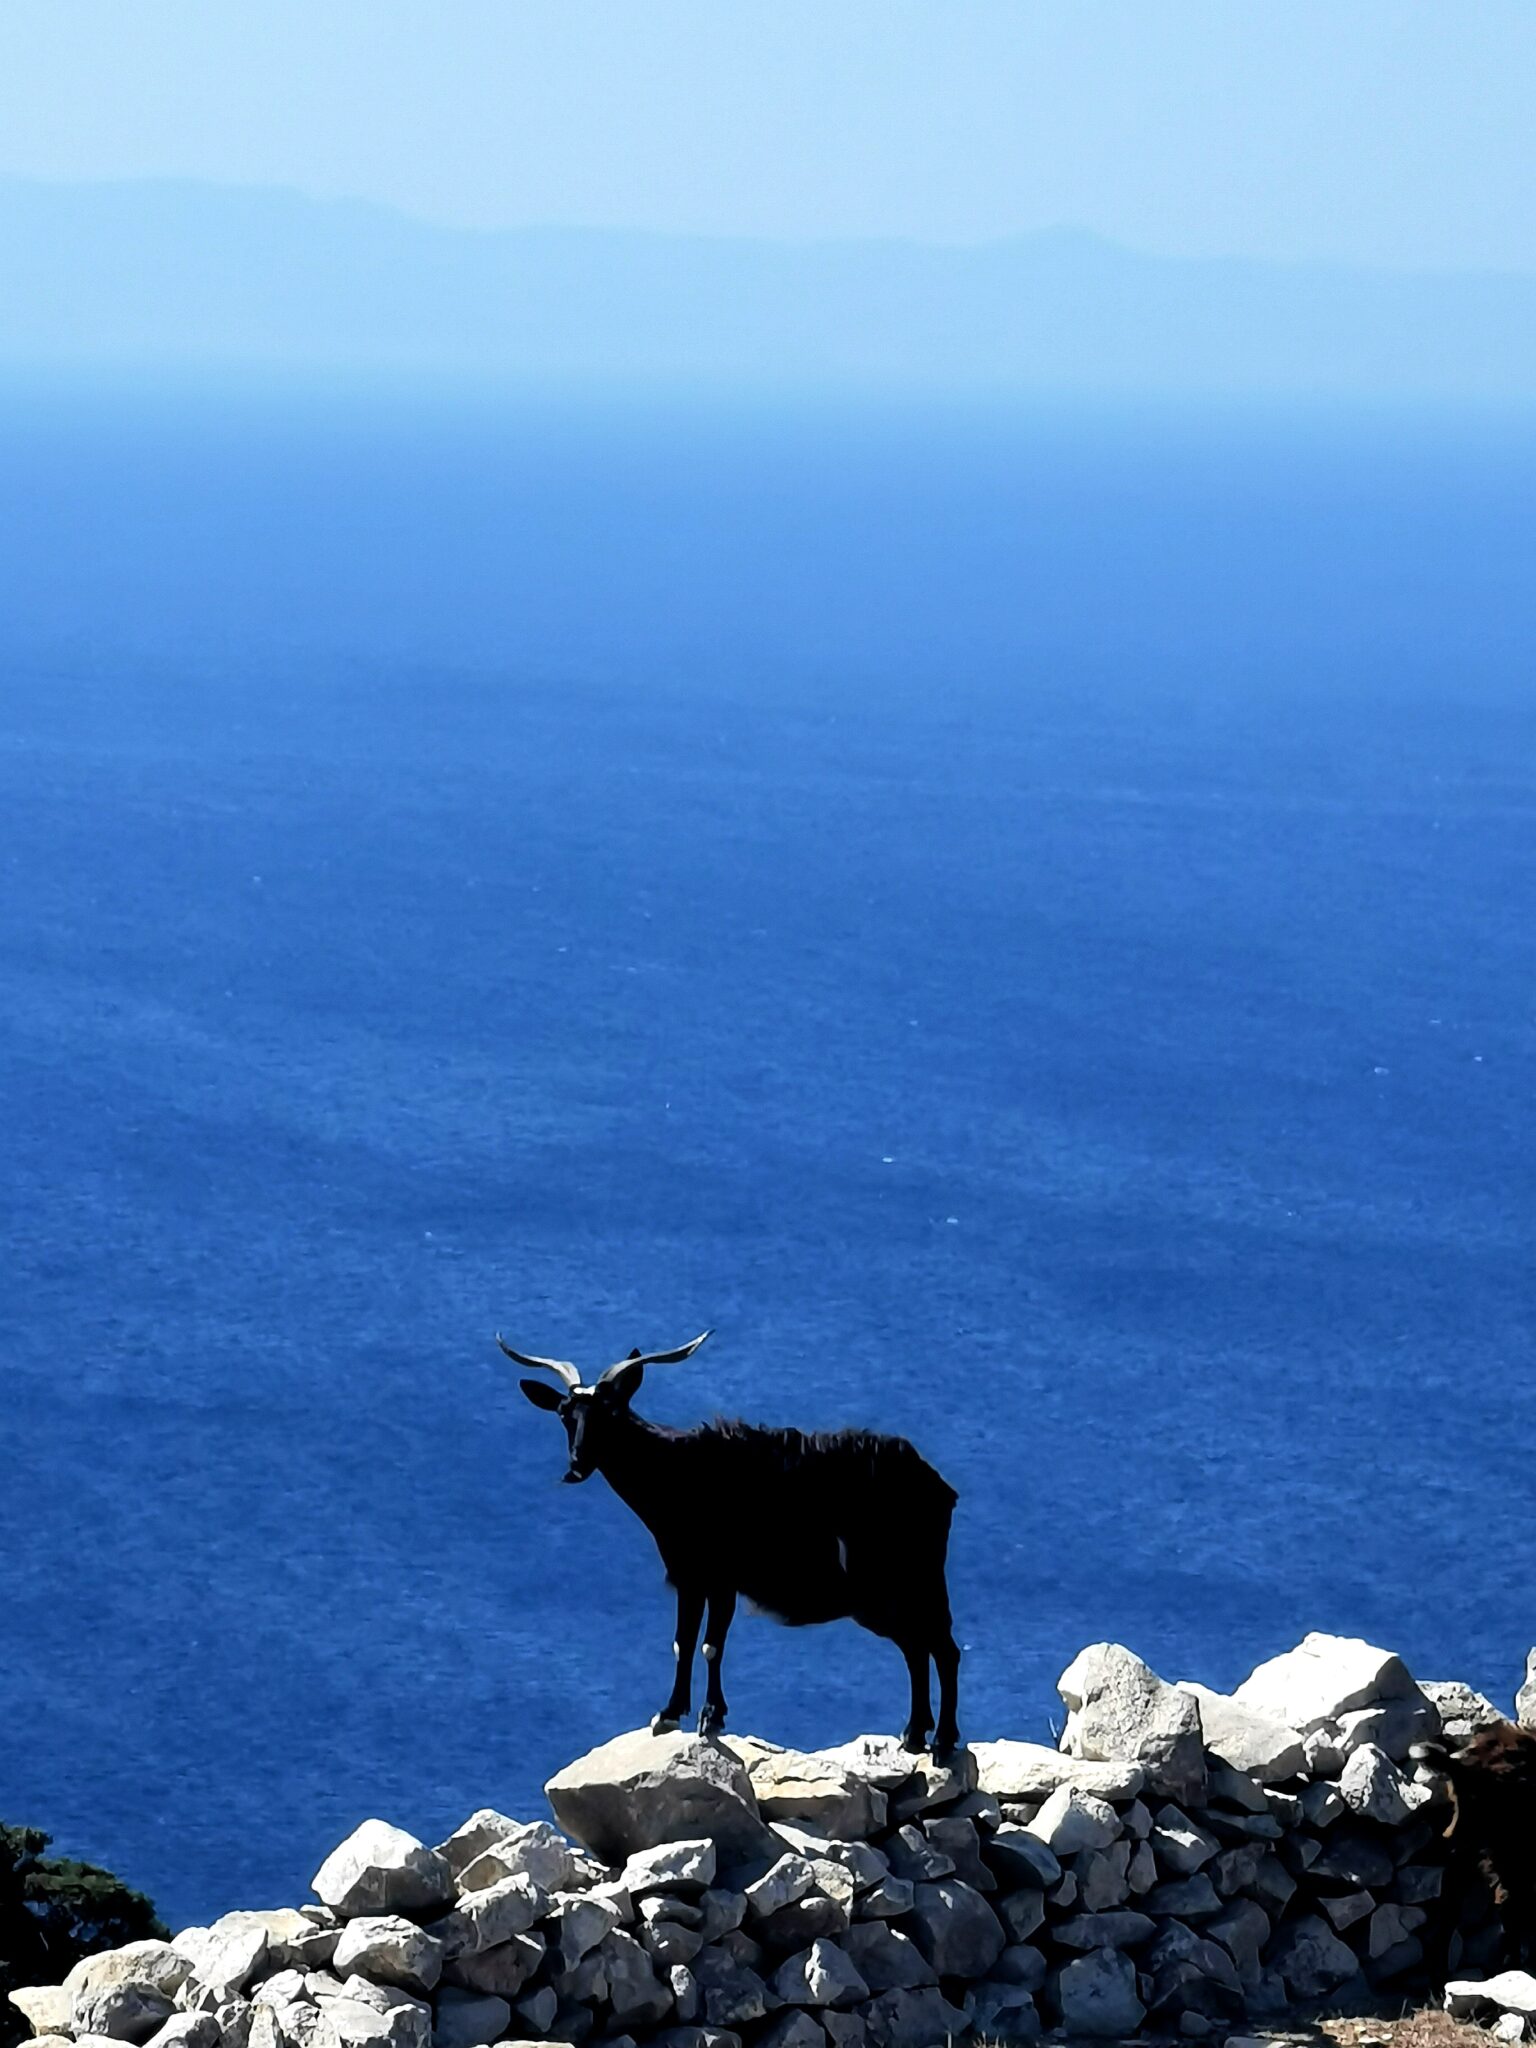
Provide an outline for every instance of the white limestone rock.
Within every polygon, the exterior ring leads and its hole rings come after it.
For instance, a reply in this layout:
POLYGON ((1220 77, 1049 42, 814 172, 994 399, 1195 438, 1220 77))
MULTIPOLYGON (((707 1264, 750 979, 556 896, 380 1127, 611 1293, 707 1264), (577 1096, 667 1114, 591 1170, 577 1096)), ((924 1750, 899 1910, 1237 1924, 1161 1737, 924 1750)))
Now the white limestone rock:
POLYGON ((768 1821, 798 1822, 843 1840, 861 1840, 879 1831, 886 1823, 888 1803, 886 1792, 867 1776, 834 1755, 782 1748, 753 1737, 725 1736, 724 1742, 746 1766, 760 1814, 768 1821))
POLYGON ((1472 2018, 1485 2011, 1513 2011, 1529 2020, 1536 2019, 1536 1976, 1522 1970, 1507 1970, 1485 1980, 1458 1980, 1447 1983, 1444 1990, 1444 2009, 1456 2018, 1472 2018))
POLYGON ((1356 1816, 1389 1827, 1398 1827, 1408 1819, 1410 1812, 1428 1796, 1427 1790, 1406 1782, 1391 1759, 1375 1745, 1366 1743, 1349 1755, 1338 1785, 1341 1800, 1356 1816))
POLYGON ((35 2036, 66 2035, 71 2032, 73 2020, 73 1996, 63 1985, 17 1987, 8 1994, 9 2002, 23 2014, 35 2036))
POLYGON ((1191 1681, 1179 1681, 1179 1689, 1189 1693, 1197 1700, 1206 1749, 1230 1769, 1264 1784, 1277 1783, 1296 1777, 1304 1769, 1303 1734, 1278 1717, 1191 1681))
POLYGON ((1328 1723, 1337 1723, 1344 1714, 1392 1700, 1423 1700, 1401 1658, 1358 1639, 1313 1632, 1295 1649, 1260 1664, 1232 1695, 1238 1703, 1297 1730, 1304 1738, 1328 1723))
POLYGON ((1121 1833, 1121 1824, 1113 1807, 1093 1794, 1083 1792, 1071 1785, 1064 1785, 1050 1795, 1027 1829, 1059 1858, 1083 1850, 1107 1847, 1121 1833))
POLYGON ((1020 1741, 1004 1740, 973 1744, 980 1788, 1000 1801, 1041 1804, 1062 1785, 1074 1785, 1112 1802, 1134 1799, 1145 1786, 1145 1773, 1137 1763, 1122 1759, 1098 1761, 1068 1755, 1044 1745, 1020 1741))
POLYGON ((559 1824, 605 1862, 619 1868, 636 1852, 669 1842, 709 1838, 727 1865, 771 1855, 777 1845, 759 1815, 748 1773, 737 1757, 707 1740, 684 1734, 653 1735, 648 1729, 623 1734, 571 1763, 549 1780, 545 1789, 559 1824))
POLYGON ((1067 1754, 1087 1759, 1131 1761, 1143 1768, 1147 1790, 1179 1801, 1198 1803, 1204 1796, 1206 1781, 1205 1749, 1199 1707, 1193 1695, 1165 1682, 1138 1657, 1119 1644, 1099 1643, 1081 1652, 1058 1680, 1058 1690, 1069 1711, 1060 1746, 1067 1754))
POLYGON ((317 1896, 345 1919, 367 1915, 397 1914, 417 1919, 434 1917, 454 1901, 453 1875, 444 1859, 411 1835, 383 1821, 370 1818, 327 1857, 311 1884, 317 1896))
POLYGON ((623 1887, 636 1900, 657 1893, 675 1893, 690 1898, 698 1896, 714 1884, 717 1870, 717 1853, 715 1843, 707 1837, 660 1844, 638 1851, 628 1859, 619 1880, 623 1887))

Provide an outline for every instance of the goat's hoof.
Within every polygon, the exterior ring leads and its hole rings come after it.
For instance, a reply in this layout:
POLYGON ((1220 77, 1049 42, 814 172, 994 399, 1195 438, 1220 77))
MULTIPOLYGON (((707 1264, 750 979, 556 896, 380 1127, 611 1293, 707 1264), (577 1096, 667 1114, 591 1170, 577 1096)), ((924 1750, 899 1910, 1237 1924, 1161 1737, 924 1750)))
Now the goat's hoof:
POLYGON ((936 1765, 945 1766, 952 1764, 963 1746, 958 1731, 937 1731, 935 1735, 931 1752, 933 1761, 936 1765))
POLYGON ((678 1732, 680 1727, 680 1717, 665 1713, 657 1713, 650 1722, 650 1731, 656 1736, 678 1732))
POLYGON ((707 1706, 698 1715, 697 1732, 700 1737, 707 1738, 714 1737, 723 1731, 726 1723, 726 1711, 723 1707, 718 1709, 707 1706))
POLYGON ((915 1754, 922 1754, 927 1750, 928 1744, 926 1727, 910 1722, 900 1735, 900 1746, 904 1751, 915 1754))

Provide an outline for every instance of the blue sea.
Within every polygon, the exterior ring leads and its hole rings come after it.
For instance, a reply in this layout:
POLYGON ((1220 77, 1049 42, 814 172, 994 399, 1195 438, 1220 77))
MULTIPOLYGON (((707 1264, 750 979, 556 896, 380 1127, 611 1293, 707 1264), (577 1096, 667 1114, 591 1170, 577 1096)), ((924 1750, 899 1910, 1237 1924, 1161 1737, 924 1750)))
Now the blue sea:
MULTIPOLYGON (((1165 1674, 1226 1686, 1312 1628, 1363 1634, 1508 1699, 1536 1629, 1532 1213, 1536 1213, 1536 421, 1485 414, 990 407, 270 387, 10 388, 0 399, 0 803, 3 807, 0 1810, 144 1885, 174 1923, 301 1897, 323 1854, 370 1813, 434 1839, 482 1803, 534 1816, 553 1767, 655 1710, 670 1683, 671 1604, 647 1536, 603 1487, 561 1488, 562 1433, 523 1401, 492 1335, 591 1365, 718 1330, 693 1363, 647 1376, 646 1412, 906 1432, 961 1491, 952 1556, 967 1731, 1049 1738, 1056 1675, 1087 1641, 1123 1640, 1165 1674)), ((744 1615, 726 1663, 735 1728, 803 1745, 897 1725, 905 1703, 899 1656, 847 1625, 795 1633, 744 1615)))

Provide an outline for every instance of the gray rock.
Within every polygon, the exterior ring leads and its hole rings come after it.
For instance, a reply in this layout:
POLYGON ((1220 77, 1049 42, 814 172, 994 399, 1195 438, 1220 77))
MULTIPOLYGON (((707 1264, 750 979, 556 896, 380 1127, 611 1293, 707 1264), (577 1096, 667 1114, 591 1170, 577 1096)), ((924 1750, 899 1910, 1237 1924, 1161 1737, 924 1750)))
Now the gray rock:
POLYGON ((1011 1944, 1026 1944, 1044 1924, 1046 1917, 1045 1894, 1037 1889, 1026 1889, 1005 1896, 996 1902, 996 1910, 1011 1944))
POLYGON ((1274 1936, 1265 1959, 1267 1968, 1281 1975, 1294 1999, 1307 2000, 1328 1996, 1357 1974, 1360 1965, 1353 1951, 1336 1936, 1321 1917, 1313 1915, 1284 1923, 1274 1936))
POLYGON ((1303 1817, 1306 1824, 1319 1832, 1324 1832, 1345 1814, 1347 1809, 1335 1785, 1322 1781, 1314 1781, 1303 1788, 1301 1795, 1303 1817))
POLYGON ((667 1970, 667 1978, 672 1994, 675 2020, 684 2024, 694 2024, 702 2013, 702 1998, 697 1981, 691 1969, 685 1965, 673 1963, 667 1970))
POLYGON ((1193 1874, 1217 1855, 1220 1846, 1216 1838, 1193 1821, 1176 1806, 1169 1804, 1162 1807, 1155 1815, 1150 1841, 1159 1868, 1168 1875, 1185 1876, 1193 1874))
POLYGON ((1045 1745, 1007 1740, 972 1745, 981 1789, 999 1801, 1040 1804, 1062 1785, 1072 1785, 1111 1801, 1134 1798, 1143 1788, 1146 1776, 1139 1765, 1127 1760, 1096 1761, 1066 1755, 1045 1745))
POLYGON ((511 2006, 502 1998, 449 1988, 438 1995, 433 2036, 434 2048, 486 2048, 505 2037, 511 2018, 511 2006))
POLYGON ((1072 1859, 1072 1872, 1077 1882, 1077 1898, 1081 1911, 1092 1914, 1108 1911, 1123 1904, 1130 1892, 1128 1873, 1133 1844, 1123 1838, 1104 1849, 1082 1851, 1072 1859))
POLYGON ((1197 1802, 1204 1794, 1206 1779, 1205 1751, 1199 1706, 1192 1695, 1164 1682, 1144 1662, 1122 1646, 1107 1643, 1090 1646, 1075 1659, 1058 1682, 1058 1689, 1069 1711, 1061 1746, 1067 1754, 1091 1760, 1124 1760, 1136 1763, 1146 1773, 1146 1789, 1166 1797, 1197 1802))
POLYGON ((1532 1647, 1527 1656, 1524 1681, 1515 1696, 1515 1719, 1519 1726, 1526 1727, 1536 1727, 1536 1647, 1532 1647))
POLYGON ((660 1979, 650 1957, 633 1937, 621 1930, 614 1930, 604 1939, 599 1952, 606 1982, 606 2001, 618 2026, 648 2029, 656 2025, 673 2010, 671 1984, 660 1979))
MULTIPOLYGON (((1120 1833, 1120 1823, 1113 1807, 1097 1796, 1072 1786, 1063 1786, 1048 1797, 1028 1829, 1059 1858, 1083 1850, 1107 1847, 1120 1833)), ((1001 1836, 1000 1830, 991 1843, 994 1851, 1001 1836)))
POLYGON ((1507 1718, 1489 1699, 1461 1681, 1420 1681, 1419 1689, 1439 1714, 1444 1741, 1453 1749, 1463 1746, 1477 1733, 1507 1718))
POLYGON ((755 1972, 717 1948, 702 1952, 692 1967, 702 2000, 706 2023, 714 2027, 736 2028, 763 2017, 769 2009, 769 1989, 755 1972))
POLYGON ((346 2048, 427 2048, 432 2036, 433 2016, 430 2005, 397 1987, 377 1985, 355 1974, 338 1986, 336 1978, 320 1973, 309 1973, 305 1985, 346 2048))
POLYGON ((1002 1924, 985 1898, 956 1877, 916 1886, 913 1909, 904 1926, 940 1978, 976 1979, 986 1976, 1008 1939, 1002 1924))
POLYGON ((546 1822, 519 1824, 516 1833, 495 1839, 457 1875, 461 1892, 472 1892, 495 1886, 515 1876, 524 1876, 546 1892, 584 1890, 603 1880, 604 1866, 577 1848, 546 1822))
POLYGON ((832 1756, 780 1748, 756 1738, 724 1737, 724 1742, 745 1764, 760 1813, 768 1821, 802 1822, 832 1837, 857 1840, 879 1831, 886 1822, 888 1795, 868 1777, 832 1756))
POLYGON ((951 1816, 927 1816, 921 1823, 922 1831, 932 1846, 949 1858, 953 1874, 980 1891, 991 1892, 996 1888, 995 1880, 982 1859, 977 1825, 969 1819, 951 1816))
POLYGON ((1388 1827, 1400 1826, 1408 1817, 1411 1809, 1407 1794, 1408 1788, 1392 1760, 1374 1744, 1366 1743, 1354 1749, 1347 1759, 1338 1787, 1342 1802, 1358 1816, 1388 1827))
POLYGON ((902 1749, 894 1737, 865 1735, 837 1748, 814 1753, 821 1759, 835 1764, 887 1794, 889 1819, 896 1824, 930 1809, 947 1806, 978 1789, 977 1762, 969 1750, 962 1750, 945 1763, 938 1762, 929 1754, 915 1754, 902 1749))
POLYGON ((755 2048, 826 2048, 827 2037, 818 2021, 803 2009, 791 2008, 773 2018, 756 2038, 755 2048))
POLYGON ((812 2007, 851 2006, 867 1999, 871 1991, 846 1952, 834 1941, 820 1940, 782 1964, 772 1980, 773 1993, 786 2004, 812 2007))
POLYGON ((619 1736, 572 1763, 548 1781, 545 1790, 559 1825, 607 1863, 620 1867, 638 1851, 661 1843, 709 1838, 728 1864, 774 1854, 776 1843, 759 1816, 748 1773, 737 1757, 711 1742, 683 1734, 655 1735, 644 1729, 619 1736))
POLYGON ((269 1955, 269 1933, 258 1915, 228 1915, 206 1928, 190 1928, 177 1935, 173 1945, 189 1964, 192 1976, 207 1994, 207 2010, 243 1994, 269 1955))
POLYGON ((1233 1809, 1241 1813, 1262 1814, 1268 1810, 1264 1787, 1254 1776, 1223 1765, 1208 1772, 1207 1806, 1233 1809))
POLYGON ((1400 1658, 1359 1640, 1313 1632, 1295 1649, 1259 1665, 1232 1696, 1238 1703, 1296 1729, 1304 1737, 1345 1714, 1390 1700, 1423 1698, 1400 1658))
POLYGON ((615 1906, 580 1893, 557 1895, 541 1923, 542 1931, 557 1951, 560 1966, 571 1969, 621 1926, 621 1916, 615 1906))
POLYGON ((350 1921, 341 1934, 334 1956, 333 1968, 343 1977, 356 1973, 373 1981, 420 1993, 431 1992, 441 1976, 445 1957, 442 1945, 414 1923, 398 1915, 362 1916, 350 1921))
POLYGON ((1126 1878, 1127 1890, 1130 1895, 1139 1897, 1154 1888, 1159 1880, 1156 1863, 1149 1839, 1135 1843, 1127 1868, 1126 1878))
POLYGON ((68 2035, 73 2025, 73 1996, 63 1985, 18 1987, 8 1994, 9 2000, 25 2017, 34 2036, 68 2035))
POLYGON ((847 1872, 857 1890, 879 1883, 889 1871, 889 1861, 882 1851, 865 1842, 834 1840, 789 1822, 776 1821, 771 1824, 771 1831, 786 1848, 803 1856, 815 1865, 825 1862, 835 1863, 847 1872))
POLYGON ((872 1885, 859 1896, 856 1907, 856 1918, 861 1921, 896 1918, 911 1910, 914 1896, 913 1881, 889 1875, 872 1885))
POLYGON ((462 1954, 445 1965, 443 1981, 457 1988, 514 2000, 522 1993, 545 1959, 546 1951, 542 1940, 531 1934, 524 1934, 491 1948, 462 1954))
POLYGON ((438 1942, 445 1962, 462 1955, 496 1947, 528 1931, 548 1910, 550 1899, 529 1877, 521 1874, 504 1879, 481 1890, 466 1892, 452 1912, 428 1923, 426 1931, 438 1942))
POLYGON ((971 2021, 977 2037, 989 2043, 1025 2043, 1039 2038, 1043 2028, 1032 1995, 1023 1985, 988 1981, 977 1987, 971 2002, 971 2021))
POLYGON ((454 1902, 454 1878, 445 1860, 414 1837, 380 1820, 367 1820, 326 1858, 311 1885, 319 1898, 346 1919, 366 1915, 398 1914, 417 1918, 433 1916, 454 1902))
POLYGON ((705 1838, 659 1844, 637 1852, 629 1858, 621 1875, 620 1883, 635 1900, 658 1892, 670 1892, 693 1898, 714 1885, 716 1875, 717 1857, 714 1841, 705 1838))
POLYGON ((1300 1794, 1275 1787, 1266 1787, 1265 1792, 1266 1805, 1270 1814, 1285 1829, 1298 1828, 1303 1822, 1303 1806, 1300 1794))
POLYGON ((1077 1901, 1077 1883, 1075 1875, 1071 1870, 1067 1870, 1059 1882, 1047 1895, 1050 1903, 1058 1913, 1064 1913, 1075 1906, 1077 1901))
POLYGON ((175 2009, 171 1998, 151 1984, 122 1979, 74 1995, 70 2026, 76 2037, 91 2033, 117 2041, 144 2043, 163 2026, 175 2009))
POLYGON ((1262 1974, 1261 1956, 1271 1934, 1271 1919, 1254 1900, 1239 1898, 1206 1924, 1205 1933, 1210 1940, 1219 1944, 1230 1955, 1242 1986, 1256 1985, 1262 1974))
MULTIPOLYGON (((1141 1961, 1141 1967, 1157 1975, 1175 1964, 1190 1964, 1198 1974, 1216 1984, 1229 1993, 1240 1993, 1241 1981, 1234 1959, 1224 1946, 1177 1922, 1172 1922, 1165 1927, 1141 1961)), ((1181 1975, 1180 1982, 1186 1986, 1190 1980, 1187 1975, 1181 1975)))
POLYGON ((1245 1843, 1220 1852, 1208 1867, 1214 1886, 1223 1897, 1230 1897, 1248 1890, 1254 1884, 1267 1852, 1260 1844, 1245 1843))
MULTIPOLYGON (((295 2000, 279 2005, 268 2004, 253 2008, 246 2033, 250 2048, 342 2048, 343 2036, 331 2014, 338 2009, 351 2010, 350 2002, 340 1998, 322 2009, 307 2000, 295 2000)), ((369 2039, 375 2048, 386 2048, 388 2021, 370 2008, 358 2008, 362 2015, 358 2031, 348 2037, 348 2048, 369 2039), (366 2037, 362 2028, 373 2030, 366 2037)))
POLYGON ((190 1961, 171 1943, 157 1939, 145 1939, 87 1956, 73 1965, 64 1978, 62 1988, 76 1998, 123 1982, 148 1986, 172 1999, 190 1976, 190 1961))
POLYGON ((966 2032, 967 2020, 964 2011, 950 2004, 936 1987, 917 1990, 894 1990, 873 1999, 865 2014, 870 2048, 935 2048, 935 2044, 957 2039, 966 2032))
POLYGON ((1080 1914, 1057 1923, 1052 1930, 1052 1940, 1069 1949, 1084 1951, 1100 1948, 1135 1948, 1151 1938, 1156 1930, 1156 1923, 1146 1915, 1131 1909, 1105 1912, 1080 1914))
POLYGON ((809 1859, 787 1851, 777 1859, 764 1876, 745 1888, 748 1920, 760 1919, 805 1896, 815 1888, 815 1874, 809 1859))
POLYGON ((1332 1830, 1323 1840, 1321 1851, 1310 1866, 1314 1880, 1325 1880, 1350 1888, 1377 1890, 1390 1883, 1394 1870, 1393 1857, 1378 1841, 1353 1821, 1332 1830))
POLYGON ((744 1893, 724 1888, 714 1887, 707 1891, 698 1902, 701 1917, 699 1925, 706 1944, 717 1942, 723 1935, 741 1927, 746 1917, 746 1902, 744 1893))
POLYGON ((1162 1883, 1146 1894, 1143 1903, 1146 1911, 1158 1917, 1170 1916, 1181 1919, 1203 1918, 1218 1913, 1223 1903, 1207 1873, 1200 1871, 1191 1876, 1162 1883))
POLYGON ((1358 1890, 1318 1899, 1321 1909, 1336 1932, 1343 1933, 1351 1926, 1369 1917, 1375 1909, 1376 1902, 1370 1891, 1358 1890))
POLYGON ((867 2040, 867 2024, 862 2015, 824 2007, 817 2016, 821 2026, 834 2048, 864 2048, 867 2040))
POLYGON ((551 1987, 543 1986, 515 2002, 514 2011, 526 2024, 533 2039, 546 2039, 555 2021, 559 2000, 551 1987))
POLYGON ((1485 2011, 1516 2012, 1528 2020, 1536 2018, 1536 1976, 1522 1970, 1507 1970, 1485 1980, 1460 1980, 1448 1982, 1444 1989, 1444 2009, 1455 2018, 1472 2018, 1485 2011))
POLYGON ((1437 1865, 1431 1866, 1409 1864, 1398 1869, 1393 1884, 1393 1892, 1398 1903, 1406 1905, 1424 1905, 1440 1897, 1443 1881, 1443 1868, 1437 1865))
POLYGON ((1411 1699, 1393 1700, 1342 1715, 1339 1722, 1339 1745, 1346 1757, 1365 1743, 1374 1745, 1395 1761, 1405 1761, 1416 1744, 1436 1741, 1441 1733, 1440 1715, 1431 1701, 1421 1696, 1411 1699))
POLYGON ((1296 1881, 1274 1853, 1268 1853, 1263 1858, 1248 1889, 1273 1917, 1278 1917, 1290 1903, 1297 1889, 1296 1881))
POLYGON ((1417 1929, 1424 1924, 1426 1916, 1422 1909, 1387 1903, 1376 1908, 1371 1917, 1365 1951, 1371 1962, 1379 1964, 1393 1951, 1399 1949, 1416 1935, 1417 1929))
POLYGON ((909 1935, 878 1921, 853 1926, 845 1939, 844 1946, 854 1967, 875 1995, 895 1989, 917 1989, 936 1983, 935 1972, 909 1935))
POLYGON ((917 1826, 909 1823, 898 1829, 886 1842, 885 1849, 892 1874, 912 1882, 926 1881, 953 1874, 953 1860, 927 1838, 917 1826))
POLYGON ((192 2012, 175 2012, 151 2038, 145 2048, 220 2048, 221 2032, 219 2024, 212 2013, 192 2012))
POLYGON ((1004 1822, 987 1841, 984 1852, 991 1866, 1005 1885, 1035 1885, 1046 1889, 1057 1883, 1061 1875, 1061 1866, 1058 1856, 1030 1829, 1004 1822))
POLYGON ((1116 1949, 1098 1949, 1073 1960, 1062 1969, 1056 1980, 1056 2006, 1067 2035, 1114 2040, 1137 2033, 1147 2015, 1138 1995, 1136 1969, 1127 1955, 1116 1949))
POLYGON ((659 1964, 667 1968, 690 1965, 705 1944, 699 1929, 687 1927, 670 1918, 658 1917, 645 1922, 639 1937, 648 1954, 659 1964))
POLYGON ((1281 1782, 1299 1776, 1304 1764, 1302 1733, 1278 1716, 1186 1680, 1181 1687, 1198 1701, 1205 1748, 1227 1768, 1264 1784, 1281 1782))
POLYGON ((842 1938, 850 1928, 849 1908, 819 1892, 814 1892, 793 1902, 756 1924, 754 1934, 766 1949, 782 1954, 803 1948, 819 1940, 842 1938))
POLYGON ((742 2048, 741 2036, 734 2031, 710 2026, 689 2024, 671 2027, 663 2030, 652 2037, 651 2048, 742 2048))

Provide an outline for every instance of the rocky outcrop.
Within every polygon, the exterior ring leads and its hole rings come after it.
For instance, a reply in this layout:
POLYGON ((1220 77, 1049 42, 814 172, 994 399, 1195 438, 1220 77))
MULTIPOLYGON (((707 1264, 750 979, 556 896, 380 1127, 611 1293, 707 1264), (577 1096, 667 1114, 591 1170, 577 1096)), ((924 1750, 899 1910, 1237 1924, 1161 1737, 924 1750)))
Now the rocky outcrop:
MULTIPOLYGON (((314 1906, 244 1914, 87 1959, 61 1985, 24 1988, 13 2001, 51 2048, 125 2042, 140 2048, 493 2048, 493 2044, 563 2043, 583 2048, 923 2048, 970 2031, 996 2043, 1028 2042, 1047 2027, 1105 2040, 1144 2030, 1216 2038, 1322 1999, 1345 2001, 1411 1991, 1441 1879, 1442 1788, 1407 1753, 1425 1727, 1471 1725, 1487 1705, 1465 1688, 1417 1688, 1399 1659, 1358 1641, 1312 1636, 1225 1696, 1193 1683, 1169 1684, 1120 1645, 1093 1645, 1063 1673, 1064 1748, 1014 1740, 983 1743, 940 1765, 876 1736, 810 1754, 751 1739, 625 1734, 568 1766, 547 1787, 559 1827, 481 1809, 435 1849, 383 1821, 367 1821, 321 1864, 314 1906)), ((1513 2039, 1528 2010, 1521 1973, 1479 1984, 1465 1968, 1454 1995, 1513 2039)))

